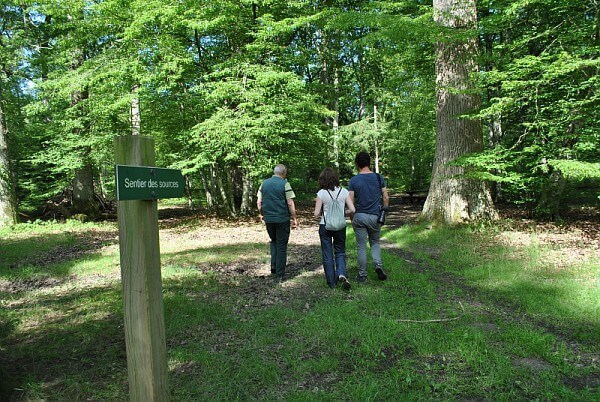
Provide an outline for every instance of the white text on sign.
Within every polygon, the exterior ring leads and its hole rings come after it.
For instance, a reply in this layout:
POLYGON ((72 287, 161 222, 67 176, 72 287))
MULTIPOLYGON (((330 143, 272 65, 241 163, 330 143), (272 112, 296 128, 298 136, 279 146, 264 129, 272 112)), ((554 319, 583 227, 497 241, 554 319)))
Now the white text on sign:
POLYGON ((140 179, 132 180, 128 178, 124 178, 124 184, 125 188, 179 188, 179 182, 175 181, 158 181, 150 179, 148 180, 144 180, 140 179))

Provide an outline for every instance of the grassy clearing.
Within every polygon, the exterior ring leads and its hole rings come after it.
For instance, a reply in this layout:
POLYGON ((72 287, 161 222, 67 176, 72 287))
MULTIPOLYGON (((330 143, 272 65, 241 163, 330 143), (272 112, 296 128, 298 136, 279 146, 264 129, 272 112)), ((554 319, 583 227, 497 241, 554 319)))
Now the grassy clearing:
MULTIPOLYGON (((278 288, 260 274, 260 267, 267 263, 268 245, 261 241, 230 241, 239 228, 201 236, 208 229, 189 226, 161 234, 164 299, 171 400, 360 400, 495 399, 596 400, 600 371, 598 360, 600 328, 597 255, 587 249, 576 259, 569 258, 568 246, 547 243, 537 236, 496 228, 428 229, 418 225, 385 232, 388 240, 397 246, 384 252, 384 262, 391 279, 380 283, 373 274, 366 285, 354 284, 351 293, 327 290, 320 270, 301 272, 278 288), (441 322, 406 322, 445 319, 441 322), (241 267, 254 268, 238 272, 241 267)), ((114 243, 114 226, 74 226, 66 227, 30 227, 0 233, 0 364, 3 392, 16 400, 127 400, 127 380, 117 248, 114 243), (93 246, 78 247, 90 232, 113 233, 93 246), (77 251, 57 261, 49 260, 49 254, 65 250, 77 251)), ((353 237, 349 228, 349 267, 351 275, 356 273, 353 237)))
POLYGON ((572 332, 579 340, 600 343, 600 264, 598 253, 593 244, 586 249, 579 238, 567 242, 556 243, 548 242, 535 233, 520 233, 513 231, 500 231, 496 228, 473 228, 429 230, 422 226, 411 226, 389 233, 388 237, 416 255, 430 266, 441 271, 450 272, 463 278, 470 287, 493 302, 499 302, 527 315, 532 319, 538 320, 547 326, 564 327, 566 332, 572 332))

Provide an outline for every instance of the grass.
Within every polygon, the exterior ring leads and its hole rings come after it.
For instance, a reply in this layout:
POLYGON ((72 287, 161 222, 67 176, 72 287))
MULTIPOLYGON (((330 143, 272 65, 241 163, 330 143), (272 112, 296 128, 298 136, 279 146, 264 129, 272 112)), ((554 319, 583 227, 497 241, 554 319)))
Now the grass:
MULTIPOLYGON (((279 288, 267 283, 269 279, 229 274, 212 268, 234 264, 259 265, 267 262, 268 246, 261 241, 221 245, 194 243, 194 225, 162 237, 163 288, 171 400, 471 400, 596 400, 600 369, 597 362, 600 328, 598 283, 599 265, 593 253, 571 260, 560 245, 548 245, 536 237, 499 227, 434 229, 415 224, 384 233, 398 248, 383 253, 384 263, 391 279, 381 283, 371 271, 368 284, 354 284, 351 293, 327 290, 321 271, 300 273, 279 288), (444 322, 425 321, 446 318, 444 322)), ((48 256, 60 250, 75 250, 90 231, 114 233, 114 226, 76 225, 23 225, 0 233, 0 390, 15 400, 127 400, 127 376, 117 246, 108 240, 85 253, 55 261, 48 256)), ((356 273, 353 237, 350 228, 347 245, 350 274, 356 273)))

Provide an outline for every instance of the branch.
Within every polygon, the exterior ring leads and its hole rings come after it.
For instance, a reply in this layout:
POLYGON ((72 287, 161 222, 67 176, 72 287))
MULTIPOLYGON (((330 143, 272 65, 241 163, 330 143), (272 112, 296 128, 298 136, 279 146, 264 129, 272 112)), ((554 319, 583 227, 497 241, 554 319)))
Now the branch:
POLYGON ((461 302, 459 300, 458 302, 462 310, 462 314, 458 316, 450 318, 439 319, 423 320, 397 319, 399 320, 395 320, 399 322, 420 323, 426 323, 441 322, 445 322, 457 320, 464 316, 465 314, 465 310, 461 302))

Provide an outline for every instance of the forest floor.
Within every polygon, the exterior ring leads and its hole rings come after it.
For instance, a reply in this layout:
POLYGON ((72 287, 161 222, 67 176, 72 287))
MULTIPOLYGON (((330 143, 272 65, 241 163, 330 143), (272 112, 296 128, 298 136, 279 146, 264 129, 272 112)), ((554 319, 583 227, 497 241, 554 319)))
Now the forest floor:
MULTIPOLYGON (((600 210, 592 208, 572 209, 562 217, 560 222, 542 222, 529 218, 524 210, 514 206, 500 205, 498 209, 501 217, 509 229, 517 235, 511 238, 511 242, 524 242, 533 232, 542 245, 560 245, 562 250, 567 246, 567 254, 573 258, 595 254, 600 257, 600 210)), ((287 276, 294 276, 310 267, 320 266, 320 247, 317 224, 318 220, 312 213, 314 205, 311 201, 301 201, 296 203, 298 214, 298 229, 292 230, 288 251, 287 276), (315 261, 316 254, 319 258, 315 261)), ((269 241, 264 226, 257 217, 227 220, 203 217, 210 230, 195 234, 203 245, 214 244, 225 245, 240 242, 269 241)), ((407 224, 413 224, 419 220, 423 203, 406 203, 402 197, 392 196, 390 200, 390 211, 386 219, 386 228, 395 229, 407 224)), ((186 220, 196 220, 198 215, 184 207, 159 209, 159 217, 161 229, 161 239, 174 239, 181 231, 168 229, 184 226, 186 220)), ((263 266, 247 266, 234 268, 228 267, 223 273, 229 275, 249 275, 263 277, 269 275, 269 267, 263 266)), ((393 251, 395 247, 383 239, 382 244, 385 249, 393 251)))
MULTIPOLYGON (((560 223, 550 222, 541 222, 528 218, 524 211, 516 207, 498 206, 499 213, 512 233, 510 240, 515 247, 525 244, 533 232, 540 244, 560 246, 562 259, 576 260, 594 255, 600 259, 600 210, 589 208, 571 210, 560 223)), ((161 244, 176 244, 188 240, 201 247, 219 246, 224 247, 240 243, 269 242, 264 226, 257 217, 247 217, 235 219, 225 219, 204 215, 185 207, 169 207, 159 208, 159 221, 161 244), (188 231, 187 227, 200 218, 203 222, 201 230, 188 231)), ((299 226, 291 232, 288 250, 287 279, 297 276, 307 271, 322 275, 320 248, 317 223, 319 219, 312 216, 313 201, 299 201, 297 205, 299 226)), ((26 260, 21 260, 18 265, 30 265, 43 266, 73 260, 109 245, 116 247, 119 235, 116 231, 89 231, 75 245, 56 247, 48 253, 34 254, 26 260)), ((224 277, 248 277, 253 284, 246 291, 250 298, 263 298, 272 286, 272 282, 263 280, 270 277, 270 266, 250 258, 233 263, 201 266, 195 268, 202 272, 215 271, 224 277)), ((401 198, 392 196, 390 202, 390 210, 386 222, 386 228, 392 229, 417 222, 423 206, 419 203, 404 203, 401 198)), ((0 284, 0 290, 26 291, 52 285, 56 279, 49 278, 0 284)), ((382 248, 398 255, 418 269, 426 269, 413 256, 382 238, 382 248)), ((460 284, 446 275, 442 280, 451 281, 454 287, 460 284)), ((305 289, 313 294, 315 289, 305 289)))
MULTIPOLYGON (((237 296, 243 300, 233 308, 236 314, 242 318, 257 310, 270 308, 275 305, 294 306, 299 303, 307 309, 329 295, 330 290, 324 285, 316 218, 312 216, 312 201, 297 202, 299 214, 299 228, 292 230, 288 251, 288 263, 285 280, 281 286, 275 286, 271 277, 267 258, 240 258, 227 262, 194 264, 193 269, 203 273, 216 273, 220 284, 237 284, 206 295, 216 301, 230 301, 237 296), (313 281, 295 281, 290 279, 308 276, 323 278, 323 286, 315 286, 313 281)), ((187 248, 193 253, 200 249, 230 250, 240 244, 266 244, 258 252, 268 252, 268 236, 258 217, 230 220, 201 215, 184 207, 161 207, 159 211, 161 253, 165 253, 168 265, 169 254, 185 254, 187 248)), ((530 241, 532 233, 540 244, 557 245, 561 255, 556 257, 563 264, 571 260, 594 258, 600 261, 600 215, 597 209, 572 210, 560 223, 541 222, 528 219, 522 211, 516 208, 499 207, 503 223, 512 234, 508 240, 518 246, 530 241)), ((469 309, 518 324, 533 325, 546 333, 550 333, 570 347, 578 357, 578 364, 597 368, 600 364, 600 356, 594 352, 578 352, 582 341, 572 336, 570 327, 550 324, 546 321, 532 322, 532 317, 525 314, 508 301, 490 305, 487 295, 468 285, 456 275, 433 268, 421 258, 384 239, 381 244, 385 250, 403 260, 413 272, 432 272, 439 288, 459 288, 463 302, 469 309)), ((116 229, 87 231, 73 244, 56 247, 47 252, 32 254, 24 260, 13 263, 15 267, 28 265, 40 267, 83 258, 88 254, 102 250, 118 254, 118 236, 116 229)), ((77 281, 76 276, 64 277, 42 276, 9 280, 0 277, 0 293, 12 294, 60 287, 66 281, 77 281)), ((420 204, 402 203, 400 198, 392 197, 386 228, 393 229, 417 222, 422 208, 420 204)), ((78 288, 92 288, 120 280, 118 268, 107 275, 85 276, 85 283, 78 283, 78 288)), ((600 385, 600 378, 596 369, 593 374, 569 380, 568 387, 576 389, 597 389, 600 385)), ((512 364, 535 372, 548 370, 548 363, 541 359, 515 357, 512 364)), ((43 376, 49 376, 57 362, 52 360, 47 368, 37 361, 35 369, 43 376)), ((499 329, 491 317, 488 323, 477 323, 479 330, 486 332, 495 332, 499 329)), ((349 271, 351 281, 356 274, 355 265, 349 271)), ((168 342, 168 348, 177 346, 168 342)), ((390 269, 389 273, 393 279, 394 272, 390 269)), ((185 374, 174 372, 175 376, 185 374)))

